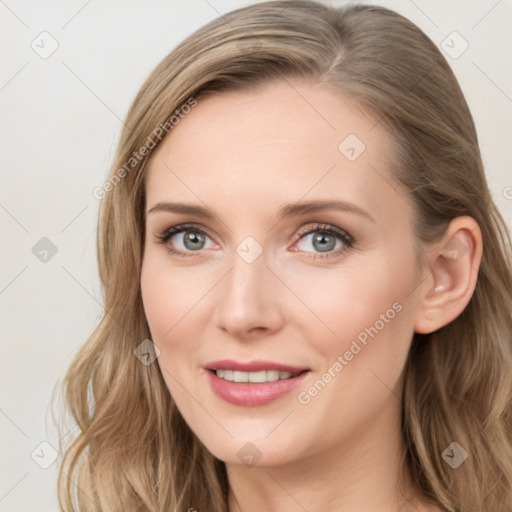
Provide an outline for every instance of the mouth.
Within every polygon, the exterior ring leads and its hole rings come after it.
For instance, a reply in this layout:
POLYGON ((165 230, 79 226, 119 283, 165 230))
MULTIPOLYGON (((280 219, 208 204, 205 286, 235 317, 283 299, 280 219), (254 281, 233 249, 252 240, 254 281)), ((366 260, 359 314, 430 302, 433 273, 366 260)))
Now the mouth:
POLYGON ((211 363, 205 366, 212 391, 221 399, 231 404, 248 407, 261 406, 277 400, 287 394, 300 384, 307 374, 310 373, 310 369, 275 363, 271 362, 259 361, 247 363, 241 363, 228 360, 211 363))
POLYGON ((216 376, 229 382, 244 383, 250 382, 253 383, 257 383, 274 382, 280 380, 287 380, 296 377, 303 372, 292 373, 287 371, 267 370, 252 372, 219 369, 215 371, 216 376))

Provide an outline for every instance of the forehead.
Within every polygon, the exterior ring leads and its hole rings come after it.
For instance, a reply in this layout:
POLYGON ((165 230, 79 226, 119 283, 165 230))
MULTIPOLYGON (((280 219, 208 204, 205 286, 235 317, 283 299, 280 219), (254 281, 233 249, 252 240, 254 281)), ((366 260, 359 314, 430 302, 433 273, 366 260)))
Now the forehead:
POLYGON ((202 198, 215 202, 227 201, 261 209, 269 200, 281 203, 296 201, 307 194, 307 199, 357 198, 363 203, 368 203, 373 195, 373 201, 379 204, 378 191, 383 191, 383 178, 378 176, 387 173, 390 166, 392 139, 376 119, 341 95, 304 82, 283 81, 269 84, 256 91, 232 91, 198 99, 198 103, 174 128, 155 150, 147 171, 146 182, 148 203, 183 198, 196 202, 202 198))

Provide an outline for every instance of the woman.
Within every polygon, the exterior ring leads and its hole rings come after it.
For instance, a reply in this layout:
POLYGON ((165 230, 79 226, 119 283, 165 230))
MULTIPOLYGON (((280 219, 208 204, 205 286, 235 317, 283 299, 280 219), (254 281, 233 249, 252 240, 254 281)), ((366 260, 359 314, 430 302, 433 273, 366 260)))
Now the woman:
POLYGON ((506 511, 512 507, 511 391, 512 387, 512 280, 510 237, 487 188, 473 119, 454 75, 436 46, 414 24, 386 8, 365 6, 334 8, 303 0, 260 3, 228 13, 198 30, 169 54, 148 77, 131 106, 109 180, 97 191, 102 199, 98 236, 99 267, 105 294, 105 315, 73 363, 65 380, 67 401, 81 432, 65 451, 59 483, 62 510, 239 511, 506 511))

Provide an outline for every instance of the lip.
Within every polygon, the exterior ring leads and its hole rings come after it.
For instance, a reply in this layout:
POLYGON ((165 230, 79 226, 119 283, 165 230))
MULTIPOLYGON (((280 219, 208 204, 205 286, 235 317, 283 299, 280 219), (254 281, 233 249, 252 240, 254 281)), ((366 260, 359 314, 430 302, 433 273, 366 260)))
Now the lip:
POLYGON ((309 369, 276 363, 263 361, 256 361, 245 363, 237 362, 229 360, 224 360, 211 363, 206 366, 209 382, 213 392, 220 398, 230 404, 248 407, 254 407, 266 405, 282 397, 290 392, 298 386, 310 372, 309 369), (237 383, 220 378, 214 372, 219 369, 229 369, 246 372, 268 370, 275 370, 284 372, 299 373, 299 375, 284 380, 262 383, 237 383))
POLYGON ((221 369, 228 370, 232 370, 248 372, 253 372, 267 370, 274 370, 282 372, 298 373, 310 369, 306 367, 299 367, 267 361, 259 360, 248 362, 239 362, 227 359, 211 362, 204 366, 208 370, 217 370, 221 369))

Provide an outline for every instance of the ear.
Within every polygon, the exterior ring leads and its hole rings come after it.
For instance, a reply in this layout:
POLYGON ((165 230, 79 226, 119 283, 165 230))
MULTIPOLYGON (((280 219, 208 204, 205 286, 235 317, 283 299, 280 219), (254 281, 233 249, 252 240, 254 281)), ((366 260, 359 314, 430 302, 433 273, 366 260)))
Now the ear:
POLYGON ((467 216, 456 217, 451 221, 441 241, 434 245, 427 258, 428 266, 425 270, 431 272, 420 287, 414 326, 417 333, 428 334, 446 325, 459 316, 464 310, 472 297, 476 284, 483 251, 482 234, 479 226, 474 218, 467 216))

